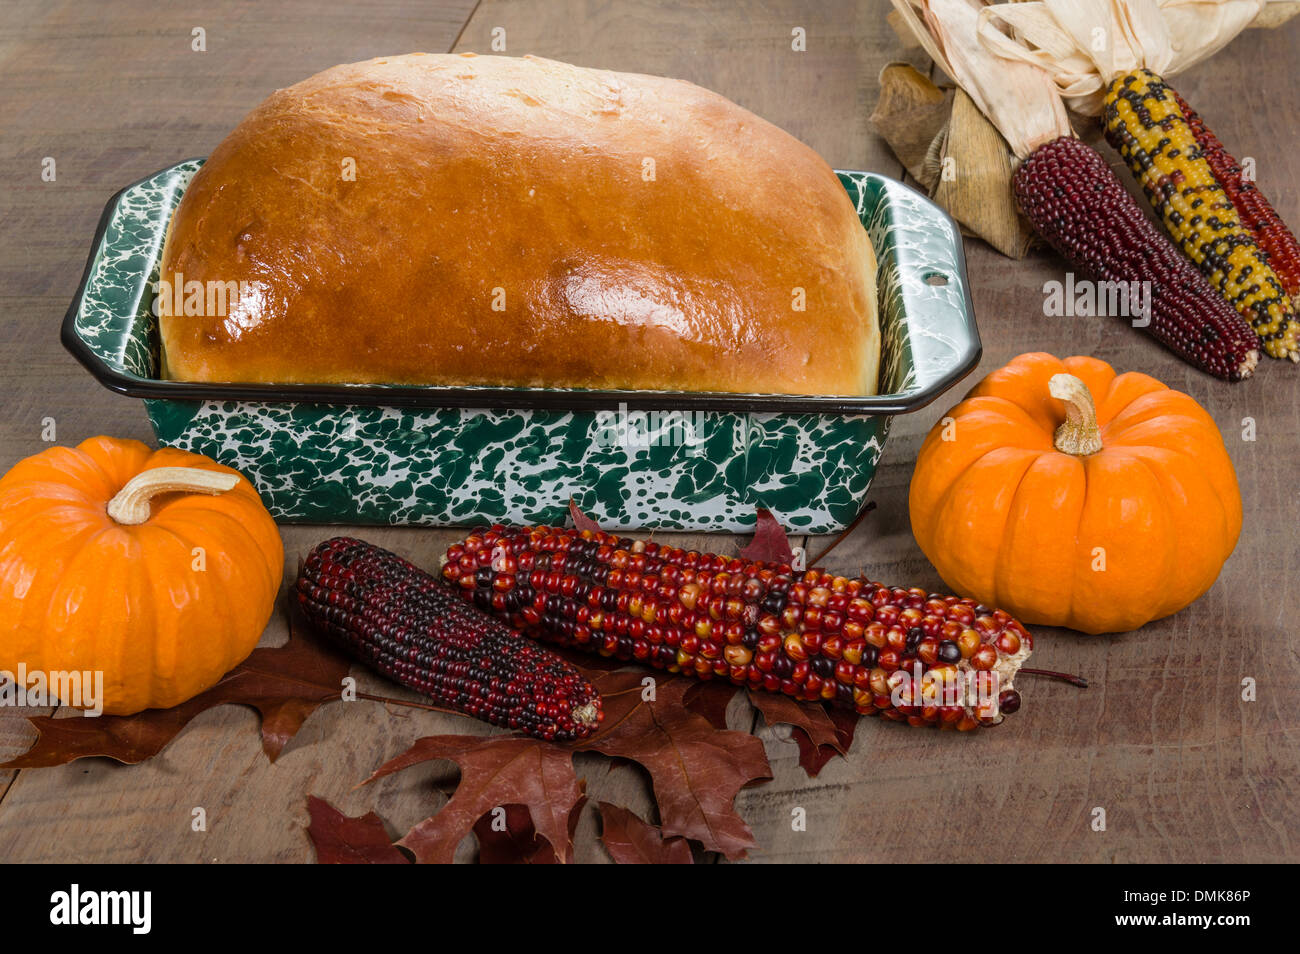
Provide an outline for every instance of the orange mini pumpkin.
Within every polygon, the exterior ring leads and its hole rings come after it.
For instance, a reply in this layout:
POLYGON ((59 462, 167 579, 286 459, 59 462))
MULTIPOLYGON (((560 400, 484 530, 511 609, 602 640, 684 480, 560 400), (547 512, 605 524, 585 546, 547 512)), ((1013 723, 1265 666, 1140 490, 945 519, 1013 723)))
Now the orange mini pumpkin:
POLYGON ((96 437, 72 448, 53 448, 19 462, 0 481, 0 671, 36 673, 103 672, 103 711, 126 715, 146 708, 174 706, 211 687, 253 650, 270 616, 283 574, 283 549, 278 530, 252 486, 236 472, 199 455, 169 448, 153 451, 138 441, 96 437))
POLYGON ((1211 586, 1238 540, 1243 515, 1236 476, 1216 424, 1193 399, 1142 373, 1119 374, 1099 359, 1030 353, 989 375, 928 434, 918 457, 909 500, 912 528, 920 547, 952 589, 1029 622, 1067 627, 1089 633, 1129 631, 1188 606, 1211 586))

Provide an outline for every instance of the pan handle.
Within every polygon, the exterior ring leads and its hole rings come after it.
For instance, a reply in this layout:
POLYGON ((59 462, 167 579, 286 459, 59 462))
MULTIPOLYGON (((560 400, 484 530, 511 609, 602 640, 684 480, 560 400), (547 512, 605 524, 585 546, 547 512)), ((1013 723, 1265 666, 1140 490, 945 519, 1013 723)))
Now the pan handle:
POLYGON ((967 276, 962 235, 955 221, 936 203, 903 183, 875 173, 838 172, 870 236, 878 258, 877 289, 882 338, 879 393, 910 412, 931 402, 977 366, 982 353, 967 276))
POLYGON ((193 158, 139 180, 116 193, 107 202, 98 224, 81 281, 61 326, 61 342, 100 383, 117 393, 129 393, 156 375, 156 324, 149 312, 167 226, 185 188, 203 162, 193 158))

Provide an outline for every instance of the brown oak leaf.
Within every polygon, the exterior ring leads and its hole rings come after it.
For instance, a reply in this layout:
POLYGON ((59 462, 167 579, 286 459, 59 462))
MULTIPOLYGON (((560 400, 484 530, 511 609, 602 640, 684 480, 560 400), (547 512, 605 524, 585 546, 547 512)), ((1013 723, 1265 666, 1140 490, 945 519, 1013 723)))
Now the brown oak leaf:
POLYGON ((190 721, 209 708, 225 704, 249 705, 260 712, 263 750, 273 762, 307 719, 321 704, 341 698, 342 681, 349 671, 351 661, 313 634, 292 604, 289 619, 290 638, 282 647, 254 649, 250 656, 209 690, 172 709, 152 709, 128 716, 27 717, 40 734, 32 747, 0 768, 31 768, 65 764, 79 758, 104 756, 130 765, 148 759, 166 747, 190 721))
POLYGON ((688 689, 683 698, 684 703, 688 709, 702 716, 717 729, 727 729, 727 711, 732 701, 742 688, 731 683, 712 680, 697 682, 688 689))
MULTIPOLYGON (((528 806, 512 804, 504 806, 504 818, 498 819, 496 809, 479 819, 473 828, 479 847, 479 862, 485 864, 557 864, 559 860, 554 849, 548 841, 538 836, 528 806)), ((575 804, 569 815, 568 834, 570 844, 572 844, 579 819, 588 799, 583 795, 575 804)), ((580 780, 578 785, 585 790, 585 781, 580 780)))
POLYGON ((739 554, 741 558, 748 560, 789 564, 793 562, 793 552, 787 534, 775 517, 768 509, 759 506, 757 510, 755 532, 753 539, 739 554))
POLYGON ((598 806, 602 826, 601 841, 613 859, 620 864, 694 864, 688 841, 679 837, 665 838, 660 829, 647 823, 629 810, 601 801, 598 806))
POLYGON ((625 668, 615 672, 585 671, 604 699, 604 721, 593 737, 561 746, 518 735, 472 736, 435 736, 422 739, 375 771, 367 783, 428 760, 449 759, 460 765, 461 777, 450 800, 440 811, 411 829, 397 844, 412 851, 420 862, 450 862, 461 839, 472 829, 480 839, 480 860, 539 863, 552 860, 544 845, 549 845, 557 862, 570 860, 572 832, 584 794, 571 762, 574 751, 595 751, 617 760, 637 763, 649 773, 663 824, 661 838, 695 838, 706 849, 739 858, 755 844, 751 832, 732 807, 739 788, 771 775, 761 742, 747 733, 719 730, 683 704, 683 695, 701 684, 684 677, 625 668), (493 832, 484 820, 496 808, 504 808, 507 832, 493 832))
POLYGON ((569 513, 575 530, 579 531, 586 530, 596 531, 601 529, 598 523, 582 511, 571 496, 569 503, 569 513))
MULTIPOLYGON (((706 850, 719 852, 731 859, 742 858, 756 843, 747 824, 734 811, 734 801, 739 790, 752 782, 772 778, 762 742, 748 733, 717 729, 704 717, 686 707, 683 698, 694 682, 682 676, 657 674, 653 701, 646 701, 640 693, 624 712, 614 715, 608 711, 600 731, 575 747, 636 762, 649 773, 665 837, 684 836, 700 842, 706 850)), ((597 686, 603 694, 627 673, 611 673, 599 680, 597 686)), ((634 672, 638 684, 644 673, 634 672)))
POLYGON ((326 801, 313 795, 308 797, 309 822, 307 833, 316 851, 317 862, 321 864, 409 864, 410 860, 391 842, 382 819, 372 811, 360 817, 345 816, 326 801))
POLYGON ((801 766, 809 777, 816 777, 832 757, 845 755, 851 745, 859 715, 848 708, 823 706, 819 704, 801 702, 783 694, 759 692, 750 690, 748 699, 763 715, 767 725, 786 724, 792 727, 791 737, 799 747, 801 766))
POLYGON ((484 737, 445 735, 420 738, 408 749, 380 767, 365 781, 372 782, 410 766, 439 758, 457 762, 462 776, 450 801, 440 811, 413 827, 397 844, 411 850, 420 863, 450 863, 460 841, 484 815, 496 808, 514 804, 526 804, 537 836, 549 842, 561 864, 569 860, 571 849, 568 826, 570 814, 583 793, 573 768, 571 749, 524 736, 502 735, 484 737))
POLYGON ((824 766, 833 758, 837 756, 843 757, 847 755, 853 741, 856 729, 862 717, 854 711, 846 708, 829 708, 828 715, 835 726, 835 741, 818 746, 814 749, 806 736, 796 730, 793 736, 800 747, 800 763, 810 777, 816 777, 824 766))
MULTIPOLYGON (((749 690, 746 694, 752 705, 762 713, 767 724, 787 724, 791 726, 791 739, 798 745, 800 754, 799 763, 809 777, 815 777, 833 757, 847 755, 860 716, 849 708, 831 707, 798 701, 785 695, 749 690)), ((719 729, 727 728, 726 711, 739 688, 730 684, 710 681, 699 683, 689 689, 684 697, 684 704, 719 729)))

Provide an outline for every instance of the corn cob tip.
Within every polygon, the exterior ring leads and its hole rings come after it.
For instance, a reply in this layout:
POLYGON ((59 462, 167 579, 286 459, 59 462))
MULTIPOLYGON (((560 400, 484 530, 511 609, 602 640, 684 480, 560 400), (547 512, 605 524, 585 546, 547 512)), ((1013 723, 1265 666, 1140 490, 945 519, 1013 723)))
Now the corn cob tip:
POLYGON ((589 702, 573 710, 571 716, 575 723, 586 726, 594 726, 600 721, 601 711, 593 702, 589 702))

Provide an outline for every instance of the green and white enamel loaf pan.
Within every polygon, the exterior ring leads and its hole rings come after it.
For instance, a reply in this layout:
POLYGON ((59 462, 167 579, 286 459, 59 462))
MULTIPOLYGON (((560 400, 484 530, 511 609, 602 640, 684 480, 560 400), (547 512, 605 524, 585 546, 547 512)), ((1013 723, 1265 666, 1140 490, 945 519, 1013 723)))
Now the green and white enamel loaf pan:
POLYGON ((173 210, 202 161, 195 158, 130 185, 111 199, 101 220, 82 283, 62 326, 63 343, 106 387, 143 400, 159 442, 207 455, 244 472, 278 521, 309 523, 463 525, 488 522, 562 524, 570 497, 606 528, 744 532, 754 525, 756 506, 767 506, 792 532, 834 533, 851 523, 862 507, 888 432, 890 416, 927 405, 975 367, 980 356, 959 231, 944 211, 897 181, 870 173, 839 172, 878 253, 882 351, 879 396, 848 397, 494 388, 218 385, 160 380, 158 338, 152 307, 164 235, 173 210))

